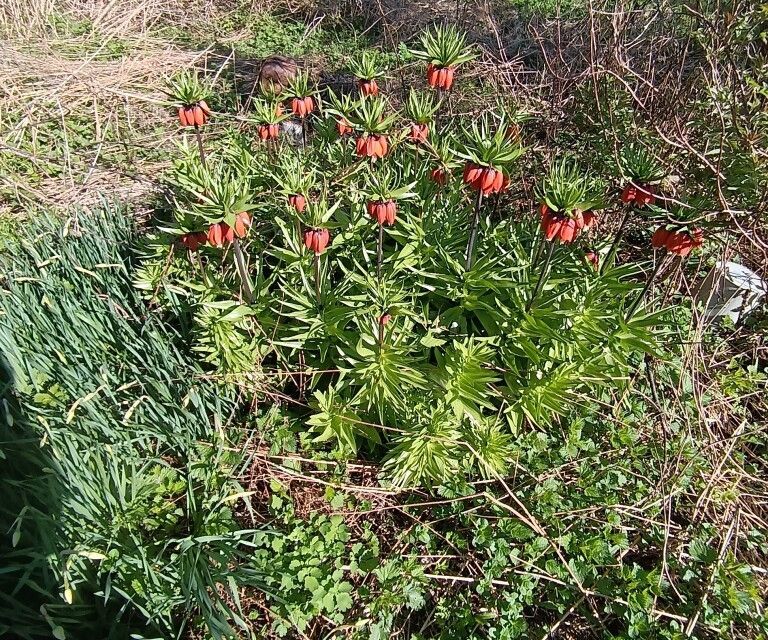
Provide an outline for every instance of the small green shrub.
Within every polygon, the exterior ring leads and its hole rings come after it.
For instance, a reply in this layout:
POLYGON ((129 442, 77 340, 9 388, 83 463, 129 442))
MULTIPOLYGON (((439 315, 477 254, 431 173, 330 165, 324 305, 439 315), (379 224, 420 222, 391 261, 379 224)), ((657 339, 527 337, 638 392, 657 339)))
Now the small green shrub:
MULTIPOLYGON (((271 605, 272 631, 281 638, 294 630, 304 634, 309 623, 321 616, 340 626, 344 621, 346 613, 355 605, 355 587, 350 580, 364 575, 378 564, 378 542, 369 529, 360 535, 354 543, 341 515, 313 514, 305 521, 294 516, 292 502, 278 481, 272 480, 270 510, 281 519, 277 536, 269 533, 259 534, 254 541, 255 548, 248 562, 263 578, 265 592, 271 605)), ((331 504, 344 503, 340 494, 331 504)))

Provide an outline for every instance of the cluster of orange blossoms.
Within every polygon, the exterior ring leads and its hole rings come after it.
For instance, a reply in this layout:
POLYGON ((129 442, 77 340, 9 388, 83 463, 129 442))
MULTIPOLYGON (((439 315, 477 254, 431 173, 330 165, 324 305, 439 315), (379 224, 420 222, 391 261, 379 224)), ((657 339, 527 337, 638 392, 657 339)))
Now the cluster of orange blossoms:
POLYGON ((429 126, 426 124, 420 124, 412 123, 411 126, 410 140, 414 142, 427 142, 428 137, 429 133, 429 126))
POLYGON ((233 241, 234 237, 241 238, 245 237, 251 226, 252 222, 250 215, 246 212, 241 212, 236 215, 234 226, 230 227, 227 223, 223 222, 215 223, 210 226, 207 235, 208 243, 216 247, 221 247, 233 241))
POLYGON ((380 225, 393 225, 395 221, 397 205, 394 200, 389 200, 385 201, 369 201, 367 204, 367 209, 370 216, 380 225))
POLYGON ((379 96, 379 88, 376 79, 358 79, 358 84, 360 91, 363 96, 379 96))
POLYGON ((251 216, 246 212, 241 212, 236 215, 234 226, 230 227, 226 222, 221 221, 210 225, 207 232, 202 231, 194 232, 190 232, 182 235, 180 241, 189 251, 197 251, 199 247, 208 244, 215 247, 223 247, 224 245, 232 243, 235 237, 242 238, 246 236, 252 224, 251 216))
POLYGON ((655 202, 655 193, 653 189, 650 185, 640 185, 628 184, 623 190, 620 198, 623 203, 628 204, 633 204, 639 207, 647 205, 653 205, 655 202))
POLYGON ((207 234, 202 231, 197 232, 191 232, 181 236, 181 243, 190 251, 196 251, 201 246, 206 244, 207 240, 207 234))
POLYGON ((182 106, 178 108, 178 116, 181 126, 186 127, 196 126, 199 127, 204 125, 210 116, 211 112, 205 100, 199 100, 196 104, 188 106, 182 106))
POLYGON ((330 232, 326 229, 308 229, 304 231, 304 244, 307 249, 318 255, 324 251, 330 240, 330 232))
POLYGON ((291 109, 294 114, 299 117, 305 117, 314 111, 314 102, 312 96, 308 96, 304 97, 296 97, 291 100, 291 109))
POLYGON ((539 208, 541 228, 547 241, 551 241, 556 239, 565 245, 574 241, 584 229, 588 229, 593 226, 596 221, 596 215, 591 211, 584 211, 576 210, 570 214, 563 212, 557 212, 549 208, 546 203, 542 203, 539 208))
POLYGON ((682 257, 686 256, 693 250, 699 248, 703 245, 703 232, 701 228, 695 228, 691 230, 669 230, 664 226, 660 226, 654 233, 651 239, 652 246, 657 249, 666 248, 669 252, 682 257))
POLYGON ((441 167, 437 167, 432 169, 430 173, 430 179, 438 185, 442 186, 446 184, 448 180, 449 174, 447 170, 441 167))
POLYGON ((382 134, 369 134, 369 135, 358 138, 356 142, 356 152, 359 157, 382 158, 386 156, 389 150, 389 145, 387 136, 382 134))
POLYGON ((429 63, 427 69, 427 81, 430 87, 445 90, 450 90, 454 80, 455 67, 442 67, 429 63))
POLYGON ((299 213, 303 212, 306 206, 306 199, 304 195, 300 194, 292 194, 288 196, 288 201, 289 205, 293 207, 299 213))
POLYGON ((278 138, 279 130, 279 124, 275 123, 265 124, 259 125, 257 130, 260 140, 272 140, 278 138))
POLYGON ((495 169, 491 167, 484 167, 471 163, 466 163, 463 174, 463 181, 474 189, 482 192, 485 196, 506 190, 509 186, 509 178, 500 170, 495 169))

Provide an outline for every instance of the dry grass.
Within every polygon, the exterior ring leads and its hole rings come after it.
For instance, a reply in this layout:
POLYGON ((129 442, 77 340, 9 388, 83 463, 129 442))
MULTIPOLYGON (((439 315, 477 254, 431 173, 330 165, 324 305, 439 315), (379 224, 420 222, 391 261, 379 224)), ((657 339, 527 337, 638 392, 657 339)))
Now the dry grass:
POLYGON ((228 3, 205 0, 195 3, 195 11, 189 11, 188 3, 178 0, 144 0, 129 3, 118 0, 4 0, 0 7, 0 29, 5 37, 19 42, 56 38, 59 32, 66 38, 71 38, 71 34, 61 29, 62 21, 87 22, 100 39, 106 42, 119 37, 146 38, 157 25, 170 24, 202 28, 228 10, 228 3))
MULTIPOLYGON (((182 69, 193 67, 207 68, 210 51, 187 51, 152 35, 157 24, 186 17, 182 2, 149 0, 137 3, 109 2, 4 2, 0 9, 0 28, 6 37, 0 50, 0 81, 6 89, 0 99, 1 134, 0 145, 4 155, 0 163, 24 162, 24 172, 15 171, 7 165, 2 178, 10 208, 17 211, 33 203, 64 211, 73 205, 90 206, 105 197, 138 203, 156 188, 158 175, 168 164, 173 148, 174 122, 163 92, 167 77, 182 69), (86 25, 83 33, 72 35, 73 25, 86 25)), ((203 21, 214 12, 214 2, 201 5, 194 19, 203 21)))

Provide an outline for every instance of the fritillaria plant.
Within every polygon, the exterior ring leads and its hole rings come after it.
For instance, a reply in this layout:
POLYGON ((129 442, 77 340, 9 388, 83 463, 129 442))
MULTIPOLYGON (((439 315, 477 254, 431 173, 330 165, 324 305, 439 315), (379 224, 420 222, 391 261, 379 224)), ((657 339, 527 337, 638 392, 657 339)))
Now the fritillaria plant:
POLYGON ((383 72, 377 67, 377 56, 372 50, 365 49, 349 63, 349 70, 355 77, 362 97, 373 96, 378 96, 380 88, 377 80, 383 76, 383 72))
POLYGON ((294 77, 286 91, 286 96, 288 97, 291 111, 295 117, 299 118, 302 126, 302 146, 306 147, 307 126, 306 121, 308 116, 315 111, 317 105, 315 88, 310 84, 309 75, 305 72, 301 72, 294 77))
POLYGON ((622 148, 620 159, 620 168, 624 184, 620 198, 623 208, 623 214, 606 260, 603 263, 603 270, 612 266, 615 256, 629 220, 633 211, 646 210, 656 204, 658 185, 665 176, 664 169, 647 148, 638 143, 631 143, 622 148))
POLYGON ((436 26, 425 31, 420 38, 422 48, 411 51, 415 57, 427 61, 427 81, 430 87, 445 91, 450 90, 454 81, 456 68, 477 56, 467 44, 466 35, 460 32, 451 26, 436 26))
POLYGON ((441 187, 447 184, 452 174, 460 165, 460 160, 456 158, 455 150, 457 143, 454 137, 450 135, 443 135, 432 143, 430 150, 434 155, 436 162, 429 171, 429 178, 437 187, 441 187))
POLYGON ((663 257, 656 261, 656 265, 649 276, 643 289, 635 301, 628 310, 626 316, 627 321, 632 317, 650 290, 657 276, 665 263, 676 258, 680 263, 694 251, 700 249, 704 243, 704 232, 699 223, 700 217, 696 215, 700 210, 695 206, 689 204, 676 206, 655 229, 650 239, 652 247, 663 252, 663 257))
POLYGON ((392 226, 396 221, 398 201, 414 198, 416 194, 411 190, 416 186, 415 182, 403 186, 403 177, 400 171, 387 165, 376 171, 372 169, 366 179, 366 184, 362 192, 366 202, 367 214, 378 224, 377 260, 377 278, 380 279, 383 254, 383 232, 384 226, 392 226))
POLYGON ((638 208, 648 205, 653 205, 656 200, 656 189, 658 184, 663 178, 665 173, 658 160, 654 158, 647 148, 638 144, 632 143, 622 148, 620 160, 620 168, 625 181, 620 198, 622 203, 633 205, 638 208))
POLYGON ((169 80, 167 93, 176 106, 179 122, 182 127, 193 127, 196 135, 200 156, 203 163, 205 162, 205 153, 202 140, 201 129, 208 121, 212 113, 207 102, 212 93, 209 87, 202 83, 196 73, 185 71, 169 80))
POLYGON ((265 141, 277 140, 280 130, 280 123, 288 117, 285 113, 280 102, 276 100, 258 99, 253 104, 253 118, 256 123, 258 136, 261 141, 265 141))
POLYGON ((389 137, 389 132, 396 118, 395 114, 387 113, 387 104, 382 97, 371 97, 358 104, 351 116, 351 121, 354 128, 362 132, 356 141, 356 153, 360 158, 382 159, 388 154, 391 147, 389 137))
POLYGON ((328 205, 325 189, 323 189, 321 195, 316 199, 308 203, 306 210, 303 215, 303 230, 302 237, 304 247, 312 254, 313 260, 314 281, 316 297, 318 306, 321 302, 321 268, 320 257, 329 245, 331 238, 329 224, 340 204, 338 201, 332 205, 328 205))
POLYGON ((509 166, 523 154, 524 150, 517 142, 512 140, 506 135, 506 131, 494 126, 487 115, 478 122, 473 123, 471 129, 465 132, 465 143, 462 151, 456 154, 466 161, 463 176, 464 182, 477 192, 472 222, 465 257, 465 268, 468 272, 472 267, 483 197, 506 190, 509 186, 509 166))
POLYGON ((427 143, 433 118, 440 105, 430 94, 416 91, 411 91, 408 95, 405 106, 405 112, 410 122, 408 139, 412 142, 417 144, 422 143, 427 143))
POLYGON ((526 306, 526 311, 530 309, 538 296, 546 278, 556 244, 571 244, 586 229, 594 224, 595 218, 587 201, 589 181, 570 158, 561 158, 552 162, 548 173, 537 187, 536 193, 539 203, 540 225, 544 240, 547 244, 546 255, 540 271, 538 280, 531 297, 526 306))
POLYGON ((277 187, 279 193, 283 194, 288 205, 300 215, 305 209, 311 193, 318 181, 318 173, 315 167, 306 160, 290 153, 286 153, 279 158, 277 166, 268 172, 277 187))
POLYGON ((195 236, 198 246, 206 243, 215 248, 233 247, 236 268, 242 284, 245 299, 250 304, 253 299, 252 286, 240 243, 248 234, 252 225, 251 211, 256 207, 253 203, 248 180, 229 166, 219 162, 212 162, 200 171, 177 177, 177 184, 184 190, 185 202, 180 207, 183 214, 197 219, 204 228, 202 233, 197 232, 195 236), (205 233, 205 242, 201 234, 205 233))
POLYGON ((351 115, 355 109, 357 102, 351 95, 347 94, 337 95, 330 88, 328 91, 328 99, 329 105, 325 110, 326 113, 332 115, 335 120, 335 126, 340 138, 353 132, 353 127, 350 121, 351 115))

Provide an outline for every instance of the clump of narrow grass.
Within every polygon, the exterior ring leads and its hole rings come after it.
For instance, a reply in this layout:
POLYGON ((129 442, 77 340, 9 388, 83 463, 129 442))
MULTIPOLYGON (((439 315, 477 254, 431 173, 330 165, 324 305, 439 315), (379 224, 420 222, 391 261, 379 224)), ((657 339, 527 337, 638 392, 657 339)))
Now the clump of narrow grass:
POLYGON ((107 206, 96 214, 78 213, 63 222, 43 216, 25 227, 20 244, 0 258, 4 280, 0 298, 0 349, 3 355, 3 416, 0 439, 1 475, 7 498, 0 507, 0 529, 10 535, 0 538, 1 590, 0 626, 22 637, 91 633, 97 637, 118 626, 167 634, 196 614, 221 635, 229 624, 227 578, 240 551, 244 533, 235 523, 226 499, 240 488, 228 478, 235 476, 241 457, 227 449, 228 420, 235 408, 233 390, 202 376, 180 334, 157 317, 148 316, 138 293, 133 287, 126 257, 136 229, 123 211, 107 206), (96 600, 92 594, 104 590, 106 595, 96 600))

